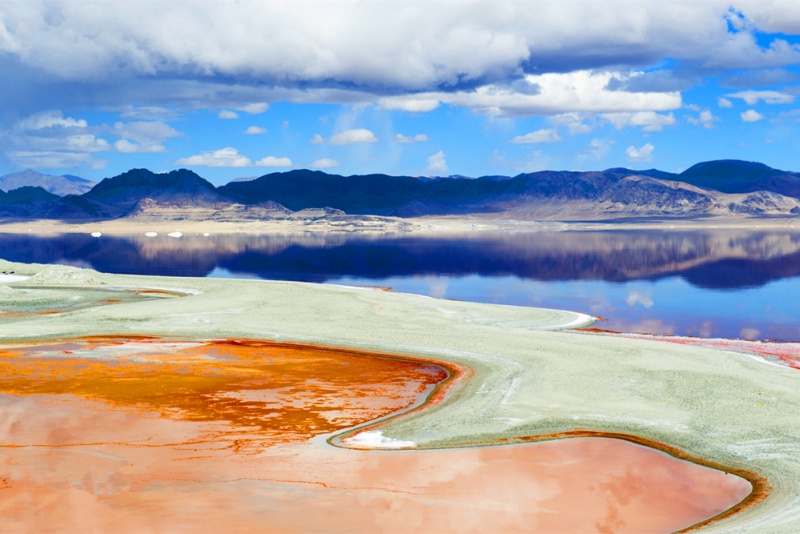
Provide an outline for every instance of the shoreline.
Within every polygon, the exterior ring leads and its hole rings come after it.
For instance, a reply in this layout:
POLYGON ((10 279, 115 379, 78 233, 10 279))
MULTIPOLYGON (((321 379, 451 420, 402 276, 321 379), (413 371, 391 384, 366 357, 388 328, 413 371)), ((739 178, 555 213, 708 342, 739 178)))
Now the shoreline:
POLYGON ((631 230, 676 231, 711 230, 800 230, 800 217, 745 217, 661 218, 574 220, 522 220, 495 218, 488 214, 458 216, 450 215, 401 218, 385 216, 350 216, 337 220, 320 219, 302 220, 250 220, 232 221, 122 218, 106 220, 0 219, 0 233, 17 234, 53 235, 77 233, 119 236, 148 235, 148 237, 165 236, 175 232, 185 235, 248 234, 299 234, 319 232, 364 235, 402 234, 429 235, 493 232, 588 231, 631 230))
MULTIPOLYGON (((394 440, 414 442, 419 448, 456 447, 478 442, 525 440, 526 436, 557 435, 590 428, 592 432, 634 436, 673 447, 692 457, 764 476, 772 487, 769 497, 735 514, 702 527, 704 532, 786 531, 800 527, 800 468, 794 460, 800 452, 800 430, 792 423, 800 401, 796 370, 764 365, 742 354, 715 349, 560 330, 579 316, 569 312, 427 299, 413 295, 290 282, 108 275, 89 271, 84 278, 103 282, 107 287, 189 289, 196 294, 151 302, 122 303, 36 318, 23 318, 0 326, 0 341, 53 339, 80 335, 129 334, 213 338, 257 338, 407 355, 473 368, 475 376, 423 411, 383 423, 383 435, 394 440)), ((14 270, 16 274, 48 276, 55 282, 61 274, 88 271, 63 267, 3 263, 0 267, 14 270)))

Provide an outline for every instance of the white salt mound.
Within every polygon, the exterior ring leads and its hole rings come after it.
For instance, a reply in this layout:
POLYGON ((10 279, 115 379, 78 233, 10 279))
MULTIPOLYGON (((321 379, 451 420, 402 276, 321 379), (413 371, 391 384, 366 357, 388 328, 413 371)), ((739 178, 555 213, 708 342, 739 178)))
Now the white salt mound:
POLYGON ((29 278, 29 276, 10 274, 0 274, 0 283, 9 283, 21 281, 25 280, 29 278))
POLYGON ((69 285, 85 285, 94 286, 107 284, 96 271, 89 269, 82 269, 70 266, 60 265, 53 265, 44 269, 27 280, 27 284, 32 285, 50 286, 69 285))
POLYGON ((145 235, 147 237, 155 237, 159 234, 157 232, 149 231, 150 232, 145 232, 144 236, 145 235))
POLYGON ((343 439, 342 442, 347 445, 359 448, 382 449, 393 449, 415 447, 416 443, 412 441, 405 441, 383 436, 381 431, 365 431, 357 434, 349 438, 343 439))
POLYGON ((180 232, 175 231, 177 232, 172 232, 168 234, 168 236, 176 238, 180 238, 183 234, 180 232))
POLYGON ((100 232, 93 232, 92 231, 91 236, 97 238, 102 236, 102 233, 100 232))

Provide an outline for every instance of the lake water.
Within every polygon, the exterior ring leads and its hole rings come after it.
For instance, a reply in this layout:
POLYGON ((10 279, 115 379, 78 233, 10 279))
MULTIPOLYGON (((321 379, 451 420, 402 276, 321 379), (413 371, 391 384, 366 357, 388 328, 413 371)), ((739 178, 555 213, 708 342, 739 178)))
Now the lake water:
POLYGON ((603 317, 597 327, 615 331, 711 337, 800 341, 800 231, 627 231, 480 233, 443 237, 412 235, 373 237, 323 234, 291 235, 185 235, 181 237, 98 237, 78 233, 52 237, 0 234, 0 258, 22 262, 71 264, 104 272, 178 276, 261 278, 365 286, 389 287, 393 290, 450 299, 567 309, 603 317))

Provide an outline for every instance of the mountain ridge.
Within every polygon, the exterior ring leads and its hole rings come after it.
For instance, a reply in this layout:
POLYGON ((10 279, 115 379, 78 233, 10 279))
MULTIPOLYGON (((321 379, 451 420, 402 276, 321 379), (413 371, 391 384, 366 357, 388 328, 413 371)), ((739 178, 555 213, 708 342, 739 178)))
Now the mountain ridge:
POLYGON ((44 174, 31 169, 27 169, 19 172, 10 173, 0 177, 0 190, 7 192, 25 186, 38 186, 51 193, 60 196, 65 196, 71 194, 79 195, 88 192, 97 183, 77 176, 67 174, 60 176, 56 176, 44 174))
POLYGON ((717 160, 697 164, 679 174, 653 169, 639 171, 623 168, 613 168, 602 171, 539 171, 506 177, 494 175, 479 178, 394 176, 380 173, 345 176, 316 170, 300 169, 271 173, 247 181, 235 180, 217 187, 191 170, 181 169, 159 174, 145 169, 132 169, 114 177, 104 179, 82 195, 57 196, 46 192, 4 192, 0 197, 0 217, 83 218, 119 218, 203 208, 195 213, 236 215, 254 219, 284 210, 290 211, 330 209, 330 214, 343 212, 349 215, 409 217, 439 215, 481 215, 503 218, 571 220, 635 217, 699 217, 721 215, 800 216, 800 174, 774 169, 760 163, 735 160, 717 160))

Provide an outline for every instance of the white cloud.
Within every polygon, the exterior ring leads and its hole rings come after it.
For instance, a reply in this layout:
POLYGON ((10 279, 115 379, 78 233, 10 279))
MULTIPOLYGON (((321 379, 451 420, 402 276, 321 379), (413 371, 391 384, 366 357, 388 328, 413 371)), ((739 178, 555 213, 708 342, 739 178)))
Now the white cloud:
POLYGON ((166 150, 162 143, 171 138, 178 137, 184 135, 165 123, 158 121, 134 121, 126 123, 120 122, 115 123, 113 129, 109 129, 108 132, 123 138, 115 144, 116 151, 130 153, 150 153, 165 152, 166 150))
POLYGON ((635 146, 630 146, 626 149, 626 153, 630 161, 635 162, 650 162, 652 159, 652 153, 655 147, 651 143, 647 143, 639 148, 633 147, 635 146))
POLYGON ((50 128, 86 128, 88 125, 86 121, 82 119, 75 119, 71 117, 64 117, 62 112, 58 111, 45 111, 31 116, 23 120, 18 123, 18 128, 24 130, 38 130, 50 128))
POLYGON ((115 149, 119 152, 126 153, 134 153, 138 152, 138 145, 135 144, 123 139, 118 141, 114 144, 115 149))
POLYGON ((565 126, 568 130, 570 134, 574 135, 590 133, 594 130, 594 117, 588 114, 582 113, 565 113, 550 117, 549 121, 552 125, 559 126, 565 126))
POLYGON ((340 145, 360 143, 370 143, 377 142, 378 138, 368 129, 351 129, 335 134, 330 138, 329 143, 333 145, 340 145))
POLYGON ((41 168, 63 168, 87 165, 93 168, 102 168, 106 161, 92 159, 91 154, 113 150, 111 144, 105 139, 95 135, 100 129, 90 127, 86 120, 67 117, 57 111, 48 111, 29 116, 16 124, 8 131, 0 133, 0 137, 6 156, 18 166, 41 168))
POLYGON ((394 141, 398 143, 405 143, 424 142, 428 141, 428 137, 424 134, 417 134, 414 136, 407 136, 397 133, 395 137, 394 141))
POLYGON ((268 110, 269 105, 266 103, 260 102, 262 103, 252 103, 236 108, 247 113, 252 114, 259 114, 263 113, 268 110))
POLYGON ((248 167, 252 166, 251 160, 245 156, 239 154, 237 149, 229 147, 217 150, 206 152, 177 160, 175 165, 194 166, 223 167, 248 167))
POLYGON ((741 120, 745 122, 756 122, 763 119, 763 115, 760 113, 752 109, 748 109, 740 114, 741 120))
POLYGON ((144 145, 133 143, 125 139, 122 139, 115 142, 114 145, 115 150, 122 153, 153 153, 164 152, 167 150, 163 146, 158 144, 144 145))
POLYGON ((219 112, 218 117, 221 119, 238 119, 239 115, 235 112, 230 110, 223 110, 219 112))
POLYGON ((337 167, 340 163, 338 161, 328 158, 323 158, 315 161, 309 166, 312 168, 320 169, 337 167))
POLYGON ((725 96, 732 98, 738 98, 743 100, 748 106, 753 106, 762 101, 768 104, 790 104, 794 102, 795 96, 790 94, 769 90, 755 91, 757 90, 747 90, 729 94, 725 96))
POLYGON ((551 73, 539 75, 529 75, 512 85, 488 84, 466 91, 426 93, 413 96, 418 99, 433 99, 451 105, 468 107, 474 111, 490 115, 516 116, 539 115, 561 115, 567 113, 655 112, 680 108, 682 104, 680 92, 634 92, 608 89, 611 79, 626 80, 638 73, 600 72, 582 70, 567 73, 551 73))
MULTIPOLYGON (((18 2, 4 13, 0 47, 23 63, 64 80, 113 79, 122 69, 139 76, 167 75, 248 76, 256 82, 290 83, 329 80, 420 90, 484 79, 496 79, 530 60, 542 71, 586 65, 596 70, 622 64, 651 64, 666 56, 695 65, 736 61, 738 65, 797 63, 797 50, 778 38, 764 48, 751 35, 752 29, 743 24, 735 32, 728 31, 729 7, 727 2, 582 1, 579 8, 554 0, 530 3, 483 1, 431 4, 368 2, 348 10, 352 3, 305 1, 302 9, 292 2, 205 3, 200 10, 192 0, 116 2, 114 10, 99 12, 67 0, 43 2, 18 2), (200 40, 186 37, 202 35, 200 40)), ((797 27, 794 5, 789 1, 779 4, 738 0, 734 4, 759 27, 797 27)))
POLYGON ((665 114, 661 114, 650 111, 644 111, 640 112, 610 113, 601 114, 602 118, 614 125, 618 129, 625 127, 642 127, 643 131, 653 132, 663 130, 664 126, 670 126, 676 123, 673 113, 665 114))
POLYGON ((290 158, 284 157, 279 157, 268 156, 259 160, 255 164, 256 166, 275 167, 291 167, 293 164, 290 158))
POLYGON ((434 110, 440 106, 439 100, 432 98, 422 99, 412 96, 400 96, 383 98, 378 101, 378 105, 383 109, 390 110, 399 110, 411 112, 429 112, 434 110))
POLYGON ((617 142, 613 140, 607 140, 596 138, 591 140, 589 144, 576 152, 575 157, 581 161, 602 161, 606 156, 612 145, 613 145, 617 142))
POLYGON ((428 165, 427 169, 429 173, 434 174, 439 174, 444 173, 448 171, 448 166, 446 162, 446 158, 444 153, 441 149, 438 152, 428 157, 427 161, 428 165))
POLYGON ((162 120, 174 118, 177 114, 172 110, 167 108, 156 106, 142 106, 124 105, 119 115, 122 118, 128 118, 144 120, 162 120))
POLYGON ((771 33, 800 34, 800 17, 795 0, 754 0, 744 1, 740 0, 735 4, 741 9, 743 14, 749 19, 761 30, 771 33))
POLYGON ((249 135, 260 135, 268 133, 267 129, 259 126, 250 126, 242 133, 249 135))
POLYGON ((704 110, 700 112, 699 117, 688 117, 687 120, 690 124, 701 125, 705 128, 710 129, 714 127, 714 122, 720 120, 712 114, 710 110, 704 110))
POLYGON ((314 134, 310 141, 310 143, 315 144, 324 144, 325 142, 324 138, 319 134, 314 134))
POLYGON ((540 129, 540 130, 523 135, 515 137, 509 142, 519 144, 548 143, 561 141, 561 139, 557 132, 553 129, 540 129))
POLYGON ((718 107, 723 108, 733 108, 733 104, 729 99, 722 97, 721 96, 718 100, 718 107))

